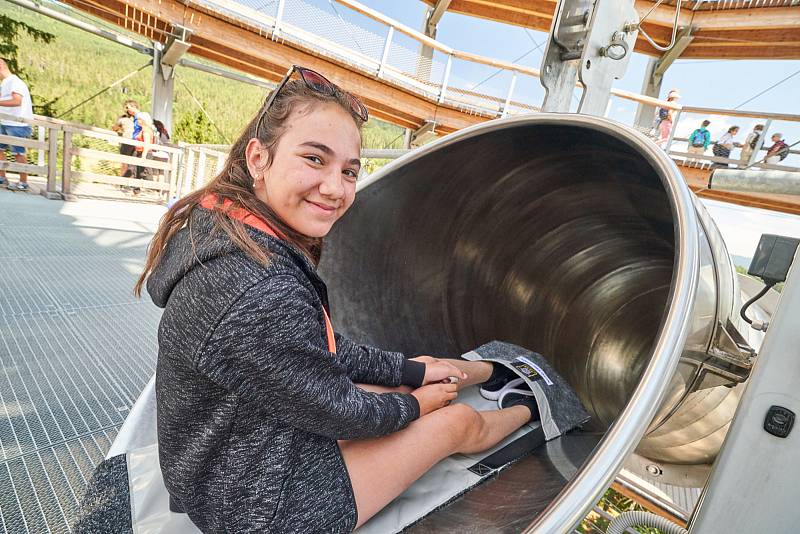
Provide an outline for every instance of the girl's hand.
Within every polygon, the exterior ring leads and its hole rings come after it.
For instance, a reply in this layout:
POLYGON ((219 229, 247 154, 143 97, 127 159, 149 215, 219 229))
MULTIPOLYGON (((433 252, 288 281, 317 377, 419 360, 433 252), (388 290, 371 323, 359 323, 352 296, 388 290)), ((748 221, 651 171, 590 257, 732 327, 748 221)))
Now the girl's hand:
POLYGON ((423 383, 423 386, 428 384, 439 383, 446 380, 450 377, 455 377, 462 381, 467 379, 468 375, 461 370, 446 359, 439 359, 429 356, 420 356, 411 359, 413 360, 425 363, 426 367, 423 383))
POLYGON ((447 405, 457 397, 457 384, 443 384, 439 383, 423 386, 418 388, 411 393, 418 401, 420 408, 420 417, 426 415, 447 405))

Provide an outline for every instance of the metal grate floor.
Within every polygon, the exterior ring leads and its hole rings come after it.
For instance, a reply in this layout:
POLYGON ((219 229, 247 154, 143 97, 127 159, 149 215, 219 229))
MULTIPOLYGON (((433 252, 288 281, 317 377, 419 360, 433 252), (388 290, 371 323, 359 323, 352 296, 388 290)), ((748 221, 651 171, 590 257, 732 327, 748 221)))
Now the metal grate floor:
POLYGON ((93 469, 103 458, 135 399, 154 371, 157 347, 155 338, 160 312, 146 297, 139 301, 132 296, 132 288, 143 262, 145 250, 163 208, 119 202, 83 200, 72 203, 52 201, 29 194, 0 190, 0 534, 68 532, 93 469))

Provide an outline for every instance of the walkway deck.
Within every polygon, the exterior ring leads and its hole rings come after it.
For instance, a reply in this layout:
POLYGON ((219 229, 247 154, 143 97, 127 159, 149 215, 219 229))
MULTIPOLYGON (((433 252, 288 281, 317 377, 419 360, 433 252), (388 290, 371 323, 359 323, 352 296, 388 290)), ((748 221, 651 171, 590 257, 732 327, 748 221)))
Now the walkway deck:
POLYGON ((136 397, 154 371, 156 348, 154 334, 161 312, 146 299, 136 300, 131 293, 148 242, 164 208, 158 206, 91 200, 69 203, 53 202, 36 195, 4 191, 0 190, 0 324, 0 533, 68 532, 91 471, 103 458, 136 397))

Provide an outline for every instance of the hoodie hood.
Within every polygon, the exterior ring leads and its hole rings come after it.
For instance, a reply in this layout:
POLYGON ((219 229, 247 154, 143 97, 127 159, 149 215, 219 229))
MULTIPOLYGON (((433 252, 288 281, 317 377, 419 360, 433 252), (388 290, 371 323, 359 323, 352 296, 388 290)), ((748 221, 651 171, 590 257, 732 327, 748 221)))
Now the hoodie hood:
MULTIPOLYGON (((231 254, 246 256, 230 239, 224 232, 214 227, 213 218, 208 210, 198 207, 193 210, 187 225, 173 236, 168 243, 160 262, 150 274, 146 283, 146 289, 154 304, 161 308, 165 308, 173 290, 190 271, 216 259, 231 254)), ((303 271, 313 284, 327 309, 327 291, 315 268, 308 258, 294 246, 254 228, 247 226, 250 236, 269 253, 270 265, 290 262, 303 271)))

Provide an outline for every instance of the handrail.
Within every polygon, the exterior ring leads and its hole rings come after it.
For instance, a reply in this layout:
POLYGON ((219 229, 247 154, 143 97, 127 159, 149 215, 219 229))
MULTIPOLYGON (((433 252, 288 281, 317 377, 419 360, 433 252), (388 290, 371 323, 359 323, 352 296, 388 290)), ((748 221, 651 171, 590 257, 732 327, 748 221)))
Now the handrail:
MULTIPOLYGON (((439 51, 453 58, 539 78, 541 73, 539 68, 515 63, 458 50, 437 41, 412 28, 354 0, 333 0, 336 2, 375 21, 385 25, 417 41, 421 44, 439 51)), ((246 21, 265 28, 272 28, 273 33, 279 24, 282 37, 291 35, 293 27, 275 17, 249 7, 232 0, 204 0, 203 3, 208 7, 215 6, 232 13, 245 17, 246 21)), ((611 93, 618 97, 654 106, 677 110, 682 109, 679 104, 619 89, 612 88, 611 93)), ((302 28, 296 28, 304 33, 309 33, 302 28)), ((370 58, 370 63, 377 62, 370 58)), ((226 16, 224 12, 218 15, 226 16)))
POLYGON ((397 30, 406 35, 413 38, 430 47, 449 55, 459 53, 458 51, 444 44, 385 15, 354 0, 335 0, 336 2, 352 9, 374 20, 393 27, 397 30))
POLYGON ((750 118, 755 118, 776 120, 783 121, 800 122, 800 115, 761 112, 738 110, 728 110, 716 108, 708 108, 689 106, 683 106, 681 110, 685 113, 734 116, 750 118))

